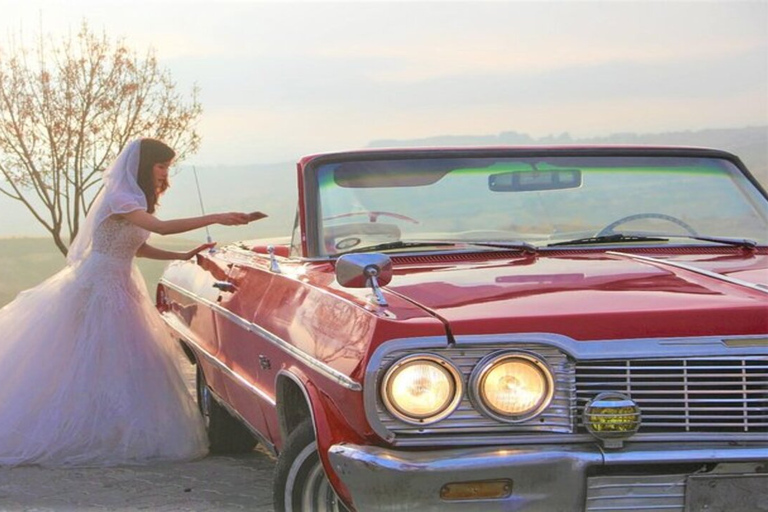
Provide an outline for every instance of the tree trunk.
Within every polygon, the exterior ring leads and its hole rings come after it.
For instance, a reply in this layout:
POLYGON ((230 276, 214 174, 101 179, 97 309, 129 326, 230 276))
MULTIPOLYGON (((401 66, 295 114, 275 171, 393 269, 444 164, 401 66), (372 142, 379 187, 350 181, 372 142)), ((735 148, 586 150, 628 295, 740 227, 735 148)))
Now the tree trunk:
POLYGON ((52 233, 52 237, 56 246, 62 254, 66 257, 68 253, 68 245, 65 244, 61 237, 59 233, 52 233))

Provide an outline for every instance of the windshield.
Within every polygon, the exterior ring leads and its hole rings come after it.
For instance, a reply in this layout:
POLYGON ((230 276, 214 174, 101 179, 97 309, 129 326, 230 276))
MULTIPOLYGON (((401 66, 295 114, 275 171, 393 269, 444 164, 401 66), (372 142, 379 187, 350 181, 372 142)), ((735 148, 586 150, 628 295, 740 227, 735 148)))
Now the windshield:
MULTIPOLYGON (((320 251, 329 256, 400 241, 497 242, 525 242, 540 246, 582 238, 617 234, 749 238, 765 246, 768 230, 768 202, 733 163, 716 158, 579 156, 542 158, 461 158, 357 161, 325 164, 318 168, 318 229, 320 251)), ((704 241, 671 238, 666 241, 647 241, 643 243, 708 243, 704 241)))

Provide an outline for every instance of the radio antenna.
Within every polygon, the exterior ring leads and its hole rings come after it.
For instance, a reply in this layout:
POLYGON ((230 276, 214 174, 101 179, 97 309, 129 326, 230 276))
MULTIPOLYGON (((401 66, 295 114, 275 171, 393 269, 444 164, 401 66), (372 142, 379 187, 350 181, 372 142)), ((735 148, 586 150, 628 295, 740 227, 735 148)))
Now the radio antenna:
MULTIPOLYGON (((193 172, 195 179, 198 196, 201 210, 202 214, 205 215, 205 211, 202 197, 201 190, 199 183, 197 171, 195 166, 193 166, 193 172)), ((206 234, 206 238, 208 243, 212 243, 212 239, 210 235, 209 228, 208 226, 205 226, 206 234)), ((213 252, 213 248, 210 248, 210 252, 213 252)))

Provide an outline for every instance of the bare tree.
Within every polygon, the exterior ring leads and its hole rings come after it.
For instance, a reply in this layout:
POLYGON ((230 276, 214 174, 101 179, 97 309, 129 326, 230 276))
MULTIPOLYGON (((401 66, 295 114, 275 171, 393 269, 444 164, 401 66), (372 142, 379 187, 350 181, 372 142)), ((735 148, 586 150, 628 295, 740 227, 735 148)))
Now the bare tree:
POLYGON ((101 173, 128 141, 140 136, 151 136, 165 141, 176 150, 179 160, 198 149, 200 138, 194 127, 202 111, 195 87, 188 102, 179 94, 169 72, 159 67, 153 49, 141 58, 120 40, 114 41, 93 32, 84 21, 76 36, 65 37, 58 43, 40 35, 35 49, 22 48, 10 54, 0 49, 0 193, 22 202, 31 213, 49 232, 59 250, 66 255, 69 241, 77 234, 80 222, 89 209, 101 184, 101 173))

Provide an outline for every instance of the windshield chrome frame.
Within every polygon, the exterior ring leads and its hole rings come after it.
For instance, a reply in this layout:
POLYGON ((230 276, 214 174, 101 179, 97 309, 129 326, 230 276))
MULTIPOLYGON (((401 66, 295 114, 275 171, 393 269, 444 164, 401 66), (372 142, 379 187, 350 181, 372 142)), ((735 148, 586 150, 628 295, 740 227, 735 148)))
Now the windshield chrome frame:
MULTIPOLYGON (((304 259, 313 260, 333 260, 337 255, 322 254, 320 240, 318 168, 327 164, 354 161, 374 161, 412 159, 417 160, 445 158, 505 158, 579 157, 656 157, 707 158, 724 160, 733 164, 754 187, 760 195, 768 201, 768 193, 748 170, 739 157, 727 151, 705 148, 683 147, 629 146, 539 146, 535 147, 504 147, 376 149, 323 154, 308 159, 301 168, 302 175, 303 195, 302 213, 304 220, 305 232, 301 234, 306 239, 304 259)), ((628 246, 612 244, 593 248, 607 250, 628 246)), ((569 246, 561 246, 557 250, 569 250, 569 246)), ((585 250, 584 246, 577 246, 572 249, 585 250)))

